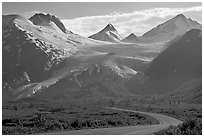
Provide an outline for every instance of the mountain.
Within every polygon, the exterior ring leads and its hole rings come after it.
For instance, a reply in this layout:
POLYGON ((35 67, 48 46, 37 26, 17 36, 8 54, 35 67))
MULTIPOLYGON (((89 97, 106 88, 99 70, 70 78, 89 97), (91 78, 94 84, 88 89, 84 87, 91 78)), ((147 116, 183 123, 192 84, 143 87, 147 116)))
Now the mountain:
POLYGON ((145 74, 149 77, 149 81, 147 81, 147 84, 151 84, 155 87, 155 91, 160 92, 170 91, 177 87, 178 86, 190 80, 197 78, 201 78, 202 76, 202 34, 201 30, 191 29, 193 30, 188 31, 184 36, 175 42, 173 43, 157 57, 154 59, 150 66, 146 71, 145 74))
MULTIPOLYGON (((43 15, 38 13, 33 16, 29 20, 19 15, 2 15, 2 79, 2 89, 4 98, 9 97, 17 99, 33 97, 40 98, 76 98, 113 97, 128 96, 137 93, 145 94, 148 93, 165 93, 173 90, 188 81, 201 77, 201 39, 202 35, 200 30, 193 29, 171 41, 166 49, 150 63, 150 62, 143 59, 150 54, 145 52, 151 48, 151 47, 121 44, 111 44, 107 45, 108 42, 103 42, 79 36, 68 30, 64 30, 60 20, 52 15, 43 15)), ((115 28, 110 24, 101 31, 106 32, 117 32, 115 28)), ((133 34, 128 38, 134 38, 133 34)))
POLYGON ((143 83, 145 84, 137 84, 137 82, 130 82, 126 84, 126 88, 127 87, 129 91, 140 94, 164 94, 168 92, 170 92, 174 90, 183 84, 191 80, 201 78, 202 76, 202 30, 192 29, 186 33, 180 38, 176 40, 173 40, 168 47, 153 60, 150 65, 144 72, 147 78, 147 80, 143 83))
POLYGON ((155 42, 166 41, 171 40, 177 36, 185 34, 188 31, 192 29, 201 29, 202 27, 202 25, 195 21, 189 18, 189 19, 184 16, 183 14, 179 14, 173 18, 157 26, 144 34, 140 37, 140 40, 146 42, 155 42))
POLYGON ((139 41, 138 37, 133 33, 132 33, 129 35, 123 39, 122 38, 122 42, 135 43, 139 41))
POLYGON ((49 14, 45 15, 40 13, 41 14, 36 14, 29 19, 29 20, 19 15, 3 15, 2 18, 2 64, 3 90, 11 90, 26 84, 37 82, 41 81, 51 76, 56 67, 66 58, 77 52, 79 48, 88 45, 105 44, 102 42, 98 41, 79 36, 80 35, 75 34, 68 30, 66 30, 64 26, 58 18, 50 15, 49 14))
POLYGON ((108 24, 106 27, 99 32, 90 36, 89 37, 89 38, 97 40, 106 41, 116 43, 120 42, 122 39, 122 38, 118 33, 117 31, 112 24, 108 24))

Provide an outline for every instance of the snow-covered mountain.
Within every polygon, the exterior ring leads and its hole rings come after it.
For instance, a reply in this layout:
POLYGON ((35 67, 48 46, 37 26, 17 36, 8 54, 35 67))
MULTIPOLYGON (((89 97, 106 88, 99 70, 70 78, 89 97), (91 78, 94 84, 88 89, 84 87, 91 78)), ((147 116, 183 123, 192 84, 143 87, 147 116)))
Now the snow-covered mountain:
POLYGON ((123 39, 122 38, 122 42, 133 43, 135 43, 139 41, 138 37, 133 33, 132 33, 126 37, 123 39))
POLYGON ((117 31, 112 24, 108 24, 106 27, 99 32, 90 36, 89 37, 89 38, 97 40, 106 41, 116 43, 120 42, 122 39, 122 38, 118 33, 117 31))
MULTIPOLYGON (((146 50, 151 50, 149 46, 137 46, 130 44, 122 43, 122 39, 118 34, 116 29, 110 24, 109 24, 100 32, 97 35, 110 42, 121 42, 121 43, 107 45, 108 42, 91 39, 80 36, 66 29, 59 19, 53 15, 37 13, 28 20, 21 16, 17 15, 7 15, 2 17, 2 51, 3 95, 13 93, 10 95, 17 99, 31 97, 54 97, 61 96, 65 97, 70 95, 79 96, 88 95, 99 96, 113 96, 128 95, 133 94, 130 92, 143 92, 143 89, 138 89, 138 84, 146 86, 151 88, 151 80, 149 86, 144 81, 148 81, 146 75, 154 82, 156 81, 152 75, 157 72, 157 71, 150 72, 155 69, 152 63, 145 75, 144 72, 150 63, 139 59, 135 56, 148 57, 151 55, 146 50), (13 91, 11 92, 4 92, 6 91, 13 91)), ((168 52, 165 52, 158 56, 153 62, 156 66, 158 71, 158 76, 164 76, 168 74, 178 76, 189 76, 189 80, 194 75, 192 70, 197 67, 196 63, 200 63, 200 42, 201 34, 199 30, 192 30, 170 43, 169 42, 169 47, 177 47, 171 52, 168 47, 169 54, 167 58, 166 56, 162 57, 160 63, 155 63, 161 55, 168 52), (177 74, 183 67, 188 68, 185 74, 181 73, 177 74), (170 67, 165 68, 168 64, 165 63, 171 63, 170 67), (166 72, 163 75, 163 67, 166 72), (183 59, 180 63, 178 59, 183 59), (172 68, 169 72, 168 68, 172 68), (174 59, 169 61, 168 59, 174 59)), ((126 39, 134 41, 135 39, 142 40, 133 34, 132 34, 126 39)), ((200 75, 200 70, 198 70, 198 75, 200 75)), ((156 88, 161 86, 152 86, 156 88)), ((152 91, 155 89, 149 90, 147 91, 152 91)), ((166 79, 161 82, 165 82, 166 79)))
MULTIPOLYGON (((100 45, 106 44, 109 42, 104 42, 82 37, 66 29, 59 19, 53 15, 38 13, 33 16, 28 20, 21 16, 17 15, 3 15, 2 43, 3 89, 3 95, 9 97, 18 99, 30 97, 42 96, 46 97, 50 94, 51 97, 61 96, 61 95, 77 91, 80 92, 84 90, 91 91, 95 87, 93 94, 99 96, 103 94, 108 95, 129 94, 124 85, 124 81, 128 81, 135 78, 134 77, 141 74, 138 70, 134 70, 130 65, 125 64, 128 61, 123 61, 124 63, 117 62, 122 60, 119 56, 117 60, 111 58, 116 54, 112 53, 104 53, 92 50, 93 47, 100 47, 100 45), (56 92, 55 88, 64 89, 59 92, 56 92)), ((115 31, 114 26, 109 25, 105 30, 115 31)), ((128 58, 124 60, 134 60, 128 58)), ((142 65, 143 61, 141 61, 142 65)))
POLYGON ((202 29, 202 25, 195 21, 190 18, 189 19, 184 16, 183 14, 179 14, 173 18, 159 25, 142 35, 140 38, 141 41, 150 42, 155 42, 168 41, 173 39, 177 36, 185 34, 188 31, 192 29, 202 29))
POLYGON ((83 47, 87 45, 105 44, 102 42, 86 38, 73 33, 68 30, 66 30, 64 26, 58 18, 54 16, 49 14, 45 15, 45 14, 38 13, 33 16, 28 20, 21 16, 17 15, 2 15, 2 49, 3 83, 3 88, 14 88, 22 85, 26 83, 40 81, 50 76, 54 68, 55 67, 66 58, 78 51, 78 47, 83 47))

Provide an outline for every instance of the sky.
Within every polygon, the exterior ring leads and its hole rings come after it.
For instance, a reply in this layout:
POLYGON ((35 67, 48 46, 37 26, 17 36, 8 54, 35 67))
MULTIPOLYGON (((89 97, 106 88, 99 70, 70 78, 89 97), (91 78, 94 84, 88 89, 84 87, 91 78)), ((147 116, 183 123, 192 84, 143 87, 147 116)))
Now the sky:
POLYGON ((134 33, 139 36, 161 23, 162 23, 172 18, 178 14, 184 14, 188 18, 195 20, 200 23, 202 23, 202 2, 139 2, 26 2, 2 2, 2 14, 18 14, 24 16, 28 18, 33 15, 37 12, 49 13, 54 15, 60 18, 66 28, 77 34, 87 37, 101 30, 109 23, 113 24, 116 29, 123 38, 131 33, 134 33))

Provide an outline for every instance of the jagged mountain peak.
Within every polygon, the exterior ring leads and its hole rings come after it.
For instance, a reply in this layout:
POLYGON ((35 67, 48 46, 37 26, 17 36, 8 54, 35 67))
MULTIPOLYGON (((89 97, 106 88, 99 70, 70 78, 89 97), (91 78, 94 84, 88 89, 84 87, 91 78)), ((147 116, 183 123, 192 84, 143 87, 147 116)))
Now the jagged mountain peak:
POLYGON ((110 23, 101 31, 117 31, 111 23, 110 23))
POLYGON ((97 33, 90 36, 88 37, 96 40, 98 40, 112 42, 116 43, 121 42, 119 41, 123 39, 122 38, 118 33, 114 26, 113 25, 109 23, 110 24, 106 25, 106 27, 102 29, 102 30, 97 33))
POLYGON ((48 25, 49 27, 50 23, 50 22, 54 22, 59 29, 63 32, 66 33, 66 29, 62 22, 61 23, 60 19, 55 16, 48 13, 48 14, 41 13, 37 13, 28 19, 32 22, 33 22, 34 25, 46 26, 48 25))

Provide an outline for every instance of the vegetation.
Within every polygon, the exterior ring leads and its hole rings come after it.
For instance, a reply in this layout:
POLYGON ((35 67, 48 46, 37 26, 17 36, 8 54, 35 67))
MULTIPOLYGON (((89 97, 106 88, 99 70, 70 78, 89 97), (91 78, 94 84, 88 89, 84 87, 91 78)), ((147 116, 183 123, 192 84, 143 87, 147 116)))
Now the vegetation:
POLYGON ((202 134, 202 108, 201 104, 187 104, 184 102, 177 100, 165 100, 159 96, 125 96, 127 97, 103 98, 92 98, 70 99, 69 100, 65 99, 59 98, 55 100, 43 100, 27 99, 16 101, 3 101, 2 126, 3 134, 32 134, 48 132, 67 130, 67 131, 74 130, 93 128, 100 128, 122 126, 141 125, 154 124, 158 124, 158 121, 148 116, 131 112, 126 112, 115 110, 106 109, 105 107, 114 107, 134 110, 151 112, 158 113, 166 115, 182 120, 184 123, 176 127, 171 126, 169 129, 156 133, 157 134, 202 134))
POLYGON ((163 114, 166 115, 176 118, 182 121, 183 121, 183 123, 177 126, 170 126, 168 129, 155 133, 156 134, 179 135, 202 135, 202 105, 200 104, 188 104, 177 99, 178 100, 165 100, 164 101, 162 97, 147 97, 143 98, 141 97, 140 99, 136 100, 134 98, 130 98, 125 100, 118 101, 120 102, 110 101, 110 102, 116 106, 114 107, 118 107, 127 109, 127 108, 132 110, 145 111, 163 114))
POLYGON ((177 126, 170 126, 168 129, 160 131, 160 132, 155 133, 155 134, 162 135, 202 135, 202 123, 201 119, 190 119, 181 124, 177 126))
POLYGON ((115 110, 110 110, 95 104, 89 105, 84 104, 84 105, 79 104, 72 102, 65 104, 61 102, 57 101, 38 101, 20 100, 22 101, 17 101, 3 102, 2 128, 3 134, 32 134, 48 132, 67 130, 67 131, 74 130, 93 128, 100 128, 121 126, 140 125, 158 124, 158 121, 151 117, 144 115, 131 112, 126 112, 115 110))

